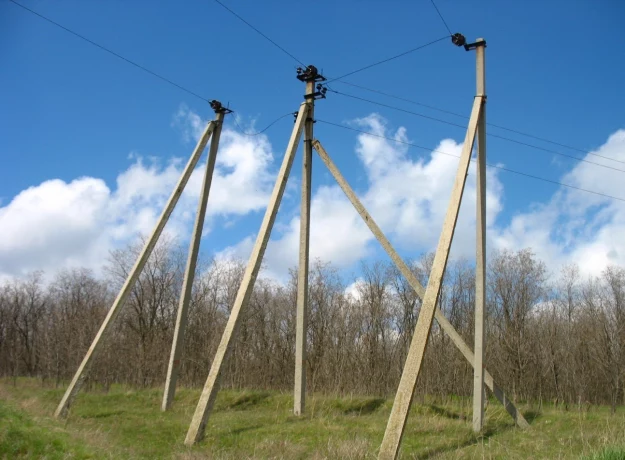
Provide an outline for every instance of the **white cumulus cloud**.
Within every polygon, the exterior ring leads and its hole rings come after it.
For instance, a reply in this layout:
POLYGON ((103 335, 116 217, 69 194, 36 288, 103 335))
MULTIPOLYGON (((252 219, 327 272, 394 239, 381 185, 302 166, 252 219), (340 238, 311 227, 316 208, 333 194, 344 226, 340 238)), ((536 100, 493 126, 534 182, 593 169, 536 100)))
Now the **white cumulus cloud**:
MULTIPOLYGON (((508 226, 495 229, 492 236, 495 247, 515 249, 529 247, 554 270, 570 263, 578 264, 582 274, 598 274, 609 264, 625 265, 625 202, 575 189, 560 187, 547 202, 537 204, 529 211, 515 215, 508 226)), ((575 187, 625 199, 622 186, 624 172, 599 167, 589 163, 580 162, 561 178, 562 182, 575 187)), ((586 160, 620 169, 625 169, 621 162, 625 162, 625 130, 618 130, 597 150, 586 155, 586 160), (611 158, 618 161, 611 161, 605 158, 611 158)))
MULTIPOLYGON (((417 256, 420 252, 429 250, 436 246, 448 204, 462 146, 451 140, 443 140, 434 152, 427 156, 408 155, 408 146, 377 137, 362 134, 357 137, 356 153, 367 175, 367 190, 358 196, 383 231, 398 247, 417 256)), ((311 224, 310 247, 311 257, 330 261, 338 267, 348 267, 372 253, 377 242, 338 185, 319 187, 313 194, 311 205, 311 224)), ((291 219, 284 229, 277 227, 267 249, 266 264, 270 273, 286 273, 287 269, 297 264, 300 220, 298 216, 291 219)), ((454 244, 454 255, 471 257, 475 250, 475 175, 471 174, 467 180, 459 221, 454 244)), ((381 116, 374 114, 354 122, 371 133, 403 141, 408 141, 406 130, 401 127, 392 133, 381 116)), ((487 203, 489 224, 493 223, 501 208, 500 196, 503 188, 495 173, 489 169, 487 173, 487 203)), ((254 244, 249 236, 244 242, 225 250, 230 255, 246 258, 254 244)), ((332 144, 323 144, 330 155, 341 155, 343 152, 334 152, 332 144)))
MULTIPOLYGON (((33 270, 53 271, 72 266, 82 266, 99 270, 111 249, 126 243, 141 234, 150 234, 187 161, 175 158, 163 165, 156 159, 148 160, 135 156, 131 165, 117 177, 113 188, 100 178, 82 177, 69 182, 53 179, 24 190, 0 209, 0 276, 19 276, 33 270)), ((266 206, 273 181, 271 145, 265 136, 257 136, 252 139, 228 129, 223 129, 207 210, 207 229, 217 216, 237 216, 261 209, 266 206)), ((204 160, 196 168, 165 231, 173 235, 188 234, 194 218, 205 166, 204 160)), ((206 123, 183 107, 176 117, 189 141, 197 140, 206 123)))

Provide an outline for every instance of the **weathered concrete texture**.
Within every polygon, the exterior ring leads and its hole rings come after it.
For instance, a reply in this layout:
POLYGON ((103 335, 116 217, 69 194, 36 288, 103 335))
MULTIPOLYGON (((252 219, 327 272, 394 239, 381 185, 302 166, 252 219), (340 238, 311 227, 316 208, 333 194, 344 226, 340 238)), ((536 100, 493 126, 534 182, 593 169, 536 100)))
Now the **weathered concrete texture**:
MULTIPOLYGON (((312 162, 313 123, 314 113, 314 100, 312 97, 309 101, 309 109, 305 125, 302 178, 300 221, 300 237, 297 291, 296 336, 296 343, 294 389, 294 415, 302 415, 305 410, 306 386, 306 349, 307 331, 308 297, 309 251, 310 229, 310 206, 311 196, 312 162)), ((306 94, 311 95, 315 92, 314 82, 312 81, 306 84, 306 94)))
POLYGON ((420 371, 436 307, 454 233, 469 166, 482 103, 482 97, 476 97, 474 102, 455 181, 439 241, 415 330, 394 403, 379 453, 379 459, 392 459, 396 458, 412 401, 415 388, 420 371))
POLYGON ((188 430, 185 441, 185 445, 191 445, 203 438, 207 421, 218 393, 222 369, 231 351, 233 339, 236 335, 239 325, 239 318, 241 310, 246 307, 253 290, 254 285, 280 204, 308 112, 308 105, 304 102, 300 107, 295 124, 269 203, 239 289, 221 340, 212 363, 210 371, 188 430))
MULTIPOLYGON (((318 140, 312 144, 319 155, 341 188, 381 245, 417 294, 422 300, 425 294, 425 289, 396 251, 373 219, 364 207, 318 140)), ((474 365, 474 353, 461 336, 454 328, 438 307, 435 312, 435 317, 437 321, 469 363, 474 365)), ((507 410, 519 427, 524 428, 529 426, 524 418, 493 380, 489 372, 485 368, 485 383, 507 410)))
POLYGON ((485 350, 484 339, 485 284, 486 268, 486 142, 485 131, 486 109, 484 53, 486 46, 478 46, 476 50, 476 66, 477 96, 484 96, 484 101, 478 122, 478 140, 476 192, 476 276, 474 349, 475 353, 474 372, 473 407, 473 431, 478 432, 482 431, 484 420, 484 354, 485 350))
POLYGON ((89 372, 93 359, 99 350, 102 341, 106 336, 111 326, 119 312, 153 250, 199 159, 216 125, 213 121, 209 122, 196 147, 162 213, 152 234, 147 241, 143 249, 117 297, 114 302, 64 395, 55 412, 55 417, 65 417, 73 401, 80 390, 89 372))
POLYGON ((190 243, 188 256, 181 293, 169 362, 161 410, 167 411, 172 404, 176 389, 176 384, 180 368, 181 355, 184 344, 188 313, 200 244, 210 190, 224 117, 224 113, 217 113, 215 121, 215 128, 213 134, 200 195, 194 228, 190 243))

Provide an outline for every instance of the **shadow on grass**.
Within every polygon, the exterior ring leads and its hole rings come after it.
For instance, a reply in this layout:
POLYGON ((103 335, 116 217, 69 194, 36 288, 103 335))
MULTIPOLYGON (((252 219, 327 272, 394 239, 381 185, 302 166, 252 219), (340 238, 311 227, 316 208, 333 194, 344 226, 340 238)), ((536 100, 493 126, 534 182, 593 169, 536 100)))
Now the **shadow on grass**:
POLYGON ((235 399, 226 406, 227 409, 238 410, 243 410, 248 409, 254 406, 259 404, 263 401, 270 397, 269 393, 262 392, 254 393, 247 393, 240 396, 235 399))
POLYGON ((364 415, 373 413, 375 411, 385 403, 385 399, 381 398, 365 398, 367 399, 347 400, 339 400, 334 404, 334 408, 337 409, 346 415, 364 415))
POLYGON ((524 417, 529 424, 531 424, 537 419, 543 415, 538 411, 534 411, 530 410, 523 413, 524 417))
MULTIPOLYGON (((441 446, 427 451, 414 457, 421 460, 432 458, 446 452, 458 450, 487 440, 494 435, 501 434, 512 429, 516 429, 516 425, 512 424, 506 424, 498 423, 494 425, 487 426, 482 434, 474 434, 470 435, 463 441, 451 445, 441 446)), ((462 415, 431 405, 430 409, 443 416, 453 419, 466 419, 462 415)), ((529 424, 541 415, 538 411, 527 411, 524 415, 529 424)))
POLYGON ((123 410, 116 410, 112 411, 105 411, 88 414, 81 414, 80 418, 87 419, 101 419, 124 414, 127 411, 123 410))
POLYGON ((453 412, 445 408, 442 408, 432 404, 428 406, 431 411, 438 415, 454 420, 466 420, 467 417, 463 414, 453 412))
POLYGON ((255 430, 263 427, 262 425, 256 424, 258 425, 254 425, 245 427, 236 428, 230 431, 230 434, 234 435, 238 435, 245 432, 255 430))
POLYGON ((467 447, 489 439, 489 438, 495 434, 499 434, 513 427, 510 426, 506 427, 497 426, 499 427, 492 427, 485 430, 483 434, 479 435, 472 435, 463 441, 450 445, 442 446, 429 450, 425 453, 419 454, 414 457, 416 459, 423 460, 432 458, 446 452, 459 450, 465 447, 467 447))

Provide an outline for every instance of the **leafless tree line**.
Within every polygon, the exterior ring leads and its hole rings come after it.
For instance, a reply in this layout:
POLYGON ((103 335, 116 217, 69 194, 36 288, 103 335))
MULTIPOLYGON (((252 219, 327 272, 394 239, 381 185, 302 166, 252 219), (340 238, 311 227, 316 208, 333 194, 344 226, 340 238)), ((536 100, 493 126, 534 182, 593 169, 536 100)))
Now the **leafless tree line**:
MULTIPOLYGON (((565 406, 583 404, 625 404, 625 268, 610 266, 598 277, 583 279, 575 266, 566 267, 558 275, 549 276, 545 266, 530 250, 497 252, 489 259, 487 282, 487 366, 494 377, 515 399, 552 401, 565 406)), ((362 265, 356 288, 346 293, 347 284, 330 264, 318 260, 310 267, 307 375, 311 391, 389 396, 396 390, 420 309, 420 300, 392 264, 378 262, 362 265)), ((85 269, 66 270, 45 283, 41 272, 0 285, 0 376, 36 376, 53 385, 64 385, 72 377, 141 248, 137 245, 113 252, 101 280, 85 269)), ((164 385, 184 267, 185 251, 172 241, 165 241, 157 247, 135 286, 90 374, 89 385, 106 388, 114 382, 143 387, 164 385)), ((294 368, 296 277, 294 270, 286 285, 262 278, 257 281, 251 302, 243 313, 242 324, 224 377, 225 386, 286 390, 292 389, 294 368)), ((180 384, 195 387, 203 385, 244 271, 244 261, 202 261, 193 288, 180 384)), ((445 334, 434 323, 419 384, 418 394, 471 395, 473 370, 445 334)), ((474 268, 463 260, 449 263, 439 306, 468 344, 473 344, 474 268)), ((431 254, 410 265, 425 286, 432 261, 431 254)))

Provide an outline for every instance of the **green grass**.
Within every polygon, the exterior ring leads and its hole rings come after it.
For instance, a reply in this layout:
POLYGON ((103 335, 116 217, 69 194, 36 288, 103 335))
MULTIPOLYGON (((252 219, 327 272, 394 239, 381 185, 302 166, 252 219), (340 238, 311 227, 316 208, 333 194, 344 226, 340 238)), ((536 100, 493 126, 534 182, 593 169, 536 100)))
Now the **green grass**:
MULTIPOLYGON (((66 421, 57 421, 51 416, 64 390, 45 388, 35 380, 19 379, 15 387, 10 380, 0 380, 0 434, 0 457, 13 458, 174 458, 178 459, 211 458, 237 459, 244 458, 328 459, 343 458, 374 458, 381 441, 392 404, 392 400, 364 397, 332 397, 317 395, 309 398, 305 417, 292 416, 292 395, 274 392, 244 391, 221 391, 207 427, 206 437, 200 444, 190 448, 184 446, 183 441, 199 395, 197 390, 179 389, 173 410, 167 413, 160 412, 161 389, 137 391, 115 385, 108 394, 96 391, 81 393, 66 421)), ((501 406, 492 400, 487 409, 487 421, 483 436, 476 436, 471 429, 470 400, 450 397, 448 404, 429 398, 424 401, 415 401, 402 443, 402 458, 498 458, 515 459, 538 458, 582 458, 602 460, 623 459, 622 443, 625 438, 625 410, 611 415, 608 408, 599 407, 584 411, 564 411, 545 406, 540 412, 530 406, 520 406, 532 427, 526 431, 517 429, 501 406)))
POLYGON ((602 450, 590 456, 586 457, 587 460, 625 460, 625 447, 620 448, 618 447, 610 447, 602 450))
POLYGON ((95 456, 88 447, 80 443, 73 442, 70 436, 58 427, 44 423, 37 423, 29 415, 10 406, 5 401, 0 401, 0 459, 33 458, 60 459, 71 458, 82 459, 91 458, 95 456))

